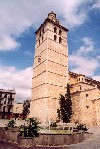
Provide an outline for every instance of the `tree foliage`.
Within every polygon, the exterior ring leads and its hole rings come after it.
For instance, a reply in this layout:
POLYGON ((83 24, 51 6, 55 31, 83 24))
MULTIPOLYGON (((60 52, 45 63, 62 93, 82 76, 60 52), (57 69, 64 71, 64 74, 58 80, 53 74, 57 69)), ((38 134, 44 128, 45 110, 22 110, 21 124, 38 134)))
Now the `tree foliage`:
POLYGON ((24 100, 23 107, 23 115, 28 115, 30 111, 29 112, 30 104, 30 100, 26 100, 25 102, 24 100))
POLYGON ((60 96, 59 102, 60 104, 60 109, 57 110, 58 115, 59 119, 66 123, 70 122, 70 120, 72 113, 72 104, 70 92, 69 84, 67 84, 67 90, 65 96, 61 95, 60 96))
POLYGON ((28 137, 33 137, 38 136, 38 131, 39 127, 38 124, 39 124, 36 118, 28 118, 27 120, 26 118, 27 124, 26 126, 25 124, 20 126, 19 135, 19 136, 28 137))
POLYGON ((14 120, 10 120, 7 125, 7 127, 12 128, 14 128, 15 124, 15 121, 14 120))
POLYGON ((57 127, 57 123, 52 121, 50 125, 50 127, 57 127))
POLYGON ((87 131, 88 129, 85 124, 78 124, 76 128, 79 132, 80 130, 83 131, 87 131))

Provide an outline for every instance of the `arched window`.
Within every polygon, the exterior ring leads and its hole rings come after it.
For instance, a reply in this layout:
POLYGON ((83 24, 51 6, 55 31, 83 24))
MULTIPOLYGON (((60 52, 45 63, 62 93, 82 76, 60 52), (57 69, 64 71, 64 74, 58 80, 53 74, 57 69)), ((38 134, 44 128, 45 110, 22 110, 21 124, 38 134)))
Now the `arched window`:
POLYGON ((41 35, 41 30, 39 33, 40 37, 41 35))
POLYGON ((44 33, 44 27, 42 30, 42 33, 44 33))
POLYGON ((40 44, 40 38, 39 40, 39 46, 40 44))
POLYGON ((43 40, 43 35, 42 37, 42 42, 43 40))
POLYGON ((63 38, 59 37, 59 43, 62 43, 62 39, 63 38))
POLYGON ((3 107, 3 112, 6 112, 6 106, 3 107))
POLYGON ((54 41, 58 40, 57 39, 57 36, 55 34, 54 36, 54 41))
POLYGON ((59 35, 61 35, 62 31, 60 29, 59 31, 59 35))
POLYGON ((12 99, 12 94, 10 94, 10 98, 12 99))
POLYGON ((4 98, 7 98, 7 94, 6 95, 5 93, 4 98))
POLYGON ((57 33, 57 29, 58 28, 54 27, 54 33, 57 33))
POLYGON ((12 112, 11 111, 11 107, 8 108, 8 113, 12 112))
POLYGON ((7 100, 8 99, 5 99, 4 104, 6 104, 7 100))

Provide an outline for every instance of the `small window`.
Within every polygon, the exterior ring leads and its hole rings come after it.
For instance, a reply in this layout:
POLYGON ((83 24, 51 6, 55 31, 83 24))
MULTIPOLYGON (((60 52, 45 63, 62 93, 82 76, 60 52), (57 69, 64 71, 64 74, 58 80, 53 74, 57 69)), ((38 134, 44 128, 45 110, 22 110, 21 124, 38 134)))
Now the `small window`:
POLYGON ((8 108, 8 113, 12 112, 11 111, 11 107, 8 108))
POLYGON ((54 36, 54 41, 58 40, 57 39, 57 36, 55 34, 54 36))
POLYGON ((4 104, 6 104, 7 100, 5 98, 4 104))
POLYGON ((12 94, 10 94, 10 98, 12 99, 12 94))
POLYGON ((90 106, 86 106, 87 110, 89 107, 90 106))
POLYGON ((59 37, 59 43, 62 43, 62 39, 63 38, 59 37))
POLYGON ((79 80, 80 82, 80 77, 79 80))
POLYGON ((4 98, 7 98, 7 94, 6 95, 5 93, 4 98))
POLYGON ((3 112, 6 112, 6 106, 3 107, 3 112))
POLYGON ((81 87, 80 85, 80 89, 81 91, 81 87))
POLYGON ((38 57, 38 62, 41 62, 41 56, 38 57))
POLYGON ((0 93, 0 97, 2 97, 2 93, 0 93))
POLYGON ((40 38, 39 40, 39 46, 40 44, 40 38))
POLYGON ((57 29, 58 28, 54 27, 54 33, 57 33, 57 29))
POLYGON ((43 35, 42 37, 42 42, 43 40, 43 35))
POLYGON ((59 31, 59 35, 61 35, 62 31, 60 29, 59 31))
POLYGON ((83 77, 82 80, 83 82, 83 77))
POLYGON ((88 94, 86 94, 86 97, 88 97, 88 94))
POLYGON ((39 33, 40 37, 41 35, 41 30, 39 33))
POLYGON ((42 33, 44 33, 44 27, 42 30, 42 33))

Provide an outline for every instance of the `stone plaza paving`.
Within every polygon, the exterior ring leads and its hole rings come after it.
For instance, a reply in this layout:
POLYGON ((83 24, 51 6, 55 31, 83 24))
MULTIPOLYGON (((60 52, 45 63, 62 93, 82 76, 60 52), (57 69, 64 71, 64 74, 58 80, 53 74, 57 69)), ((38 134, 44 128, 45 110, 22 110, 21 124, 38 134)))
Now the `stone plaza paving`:
POLYGON ((72 145, 70 145, 68 149, 100 149, 100 127, 92 127, 88 130, 93 133, 93 137, 88 140, 85 140, 84 142, 72 145))
MULTIPOLYGON (((33 149, 100 149, 100 137, 92 140, 86 141, 85 141, 82 143, 77 144, 73 145, 66 146, 64 147, 65 146, 61 147, 42 147, 30 148, 33 149)), ((19 148, 14 146, 8 143, 2 142, 0 142, 0 149, 21 149, 19 148)))

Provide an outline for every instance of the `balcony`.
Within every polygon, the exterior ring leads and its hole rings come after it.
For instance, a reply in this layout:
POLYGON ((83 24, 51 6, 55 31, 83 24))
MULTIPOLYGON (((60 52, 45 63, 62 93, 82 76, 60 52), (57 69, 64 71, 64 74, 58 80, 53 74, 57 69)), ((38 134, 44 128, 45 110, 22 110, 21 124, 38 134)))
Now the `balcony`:
POLYGON ((8 99, 7 105, 13 105, 13 101, 10 99, 9 101, 8 99))

